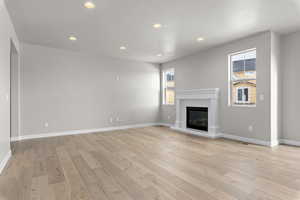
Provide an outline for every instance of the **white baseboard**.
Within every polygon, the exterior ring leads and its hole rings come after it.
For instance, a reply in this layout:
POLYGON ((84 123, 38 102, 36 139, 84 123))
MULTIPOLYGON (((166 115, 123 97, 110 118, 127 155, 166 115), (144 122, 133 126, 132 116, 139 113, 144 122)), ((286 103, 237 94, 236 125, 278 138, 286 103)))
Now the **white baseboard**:
POLYGON ((172 125, 171 129, 176 130, 180 132, 181 132, 193 135, 205 137, 214 139, 217 138, 221 137, 221 134, 214 134, 214 135, 207 133, 209 132, 201 131, 195 131, 191 129, 180 128, 173 126, 172 125))
POLYGON ((172 124, 164 123, 158 123, 155 125, 159 126, 172 127, 173 125, 172 124))
POLYGON ((211 135, 206 132, 202 131, 195 131, 191 129, 178 128, 173 126, 170 126, 170 128, 181 132, 204 137, 215 139, 220 138, 224 138, 239 141, 249 143, 266 146, 273 147, 273 146, 277 146, 279 144, 278 140, 277 142, 272 142, 266 141, 250 138, 242 137, 234 135, 222 133, 218 133, 214 135, 211 135))
POLYGON ((300 141, 291 140, 285 139, 280 139, 280 144, 284 144, 294 146, 300 146, 300 141))
MULTIPOLYGON (((207 133, 190 130, 174 128, 173 125, 165 123, 146 123, 144 124, 129 125, 123 126, 111 127, 91 129, 76 130, 59 132, 45 133, 41 134, 27 135, 17 137, 13 137, 12 136, 11 141, 18 141, 32 139, 52 137, 61 136, 81 134, 86 134, 90 133, 103 132, 107 131, 120 130, 134 128, 138 128, 152 126, 166 126, 178 131, 199 136, 211 138, 225 138, 233 140, 255 144, 266 146, 272 146, 270 147, 276 146, 279 144, 285 144, 295 146, 300 146, 300 141, 281 139, 278 141, 272 141, 274 142, 260 140, 251 138, 242 137, 234 135, 222 133, 214 135, 215 136, 208 135, 207 133)), ((1 163, 0 166, 0 172, 5 165, 11 155, 11 151, 1 163)))
POLYGON ((0 174, 1 174, 6 165, 9 160, 12 154, 11 151, 11 149, 5 156, 0 163, 0 174))
POLYGON ((272 142, 266 141, 250 138, 242 137, 234 135, 228 134, 226 134, 222 133, 221 136, 223 138, 232 139, 230 140, 235 140, 248 143, 256 144, 266 146, 272 146, 271 143, 272 142))
POLYGON ((270 142, 270 146, 273 147, 277 146, 281 143, 280 142, 279 140, 275 140, 270 142))
POLYGON ((68 131, 57 132, 47 133, 38 134, 30 135, 25 135, 17 137, 13 137, 12 136, 11 141, 17 141, 33 139, 44 138, 60 136, 72 135, 83 134, 93 133, 100 132, 112 131, 117 130, 121 130, 133 128, 138 128, 152 126, 161 125, 158 123, 146 123, 144 124, 139 124, 122 126, 110 127, 103 128, 89 129, 76 130, 68 131))

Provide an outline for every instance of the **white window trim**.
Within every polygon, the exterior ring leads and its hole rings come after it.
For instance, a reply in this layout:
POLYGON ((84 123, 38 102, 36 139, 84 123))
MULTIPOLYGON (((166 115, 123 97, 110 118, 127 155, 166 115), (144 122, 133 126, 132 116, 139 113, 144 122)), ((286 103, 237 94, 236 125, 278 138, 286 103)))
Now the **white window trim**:
MULTIPOLYGON (((162 105, 167 106, 174 106, 175 104, 175 100, 174 98, 174 103, 172 104, 166 103, 166 94, 165 89, 167 88, 165 85, 166 81, 166 78, 165 73, 172 70, 174 71, 174 80, 175 78, 175 68, 167 68, 163 70, 162 71, 162 105)), ((168 87, 168 88, 174 90, 175 93, 175 87, 168 87)), ((175 83, 175 80, 174 81, 175 83)))
MULTIPOLYGON (((232 88, 232 83, 231 76, 233 73, 232 69, 233 70, 232 66, 231 57, 238 54, 246 53, 250 51, 254 51, 255 49, 256 53, 257 53, 257 49, 255 46, 254 48, 250 48, 245 50, 240 51, 228 54, 228 106, 231 107, 256 107, 257 103, 256 101, 256 104, 234 104, 232 98, 232 92, 231 94, 232 88)), ((256 60, 257 58, 257 54, 256 55, 256 60)), ((256 73, 257 75, 257 70, 256 73)))

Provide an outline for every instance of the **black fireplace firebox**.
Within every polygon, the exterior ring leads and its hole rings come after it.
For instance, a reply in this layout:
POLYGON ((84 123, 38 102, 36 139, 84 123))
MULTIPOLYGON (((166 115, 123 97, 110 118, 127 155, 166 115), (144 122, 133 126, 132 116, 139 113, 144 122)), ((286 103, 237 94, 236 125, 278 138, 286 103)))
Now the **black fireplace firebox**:
POLYGON ((186 127, 188 128, 200 130, 204 131, 208 131, 208 108, 206 107, 186 107, 186 127))

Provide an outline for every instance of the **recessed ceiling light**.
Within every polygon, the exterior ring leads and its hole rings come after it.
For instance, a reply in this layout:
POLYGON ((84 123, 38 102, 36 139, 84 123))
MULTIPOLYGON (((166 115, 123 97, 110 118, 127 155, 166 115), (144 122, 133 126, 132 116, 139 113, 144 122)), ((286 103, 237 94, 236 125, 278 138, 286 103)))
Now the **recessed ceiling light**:
POLYGON ((203 41, 205 39, 202 37, 198 37, 197 40, 199 42, 203 41))
POLYGON ((154 28, 158 29, 162 27, 162 25, 160 24, 153 24, 153 28, 154 28))
POLYGON ((161 54, 157 54, 158 57, 161 57, 163 55, 161 54))
POLYGON ((84 5, 85 8, 91 9, 95 8, 95 4, 93 2, 89 1, 87 2, 85 2, 84 5))
POLYGON ((121 50, 125 50, 128 49, 124 46, 121 46, 120 49, 121 50))
POLYGON ((77 39, 75 36, 71 36, 70 35, 69 40, 74 41, 78 40, 77 39))

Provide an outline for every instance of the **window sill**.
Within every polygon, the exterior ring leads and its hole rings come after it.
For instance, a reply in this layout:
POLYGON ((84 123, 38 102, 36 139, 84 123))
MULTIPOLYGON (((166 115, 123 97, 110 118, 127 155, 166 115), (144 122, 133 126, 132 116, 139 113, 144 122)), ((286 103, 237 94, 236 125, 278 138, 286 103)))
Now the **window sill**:
POLYGON ((255 108, 256 107, 256 103, 255 105, 235 105, 229 104, 228 107, 244 107, 255 108))
POLYGON ((174 104, 161 104, 161 106, 171 107, 176 105, 174 104))

